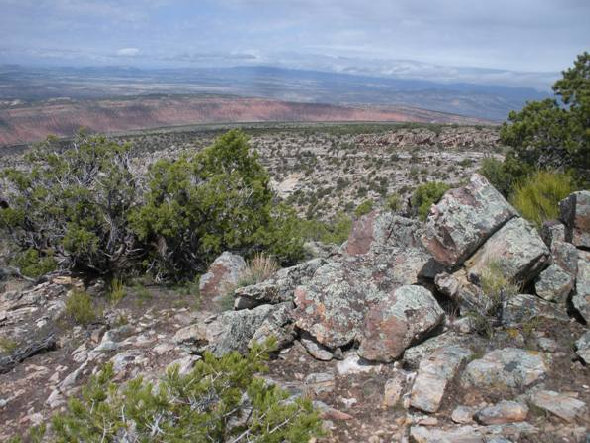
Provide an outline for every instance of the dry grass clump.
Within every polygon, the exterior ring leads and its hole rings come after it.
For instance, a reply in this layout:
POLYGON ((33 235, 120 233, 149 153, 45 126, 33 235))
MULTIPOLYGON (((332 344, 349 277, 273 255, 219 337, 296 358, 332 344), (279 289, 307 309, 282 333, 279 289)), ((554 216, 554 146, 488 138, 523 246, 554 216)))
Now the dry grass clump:
POLYGON ((271 277, 279 268, 279 266, 274 258, 265 254, 259 253, 254 256, 248 263, 246 267, 240 276, 236 288, 239 287, 247 286, 261 282, 271 277))

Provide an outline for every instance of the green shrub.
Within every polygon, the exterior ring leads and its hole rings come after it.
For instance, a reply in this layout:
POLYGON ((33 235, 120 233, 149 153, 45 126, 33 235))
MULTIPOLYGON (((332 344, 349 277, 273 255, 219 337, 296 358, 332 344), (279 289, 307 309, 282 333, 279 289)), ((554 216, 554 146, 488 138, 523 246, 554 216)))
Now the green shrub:
POLYGON ((192 441, 196 442, 219 441, 303 442, 322 434, 321 422, 309 399, 300 398, 286 402, 289 394, 255 376, 257 372, 265 370, 263 362, 269 347, 255 346, 246 357, 233 352, 218 359, 207 352, 188 375, 180 375, 176 366, 168 370, 156 389, 153 383, 137 378, 117 387, 111 380, 114 375, 112 363, 108 363, 98 374, 93 376, 83 390, 81 398, 71 398, 66 412, 56 414, 52 421, 56 441, 140 441, 169 442, 192 441))
POLYGON ((108 298, 111 304, 115 307, 126 295, 126 291, 123 284, 122 280, 119 278, 113 278, 110 283, 110 289, 108 294, 108 298))
POLYGON ((97 314, 93 305, 92 299, 90 295, 83 291, 77 290, 73 290, 66 300, 65 313, 66 316, 78 324, 83 325, 87 325, 97 320, 97 314))
POLYGON ((36 249, 30 248, 17 256, 15 261, 22 274, 31 277, 36 278, 54 270, 57 268, 57 264, 51 253, 48 255, 41 257, 39 253, 36 249))
POLYGON ((574 189, 571 177, 562 174, 551 172, 539 171, 528 178, 514 189, 513 193, 510 198, 510 202, 520 213, 525 218, 539 228, 544 221, 557 218, 559 213, 558 202, 571 193, 574 189))
POLYGON ((414 192, 411 199, 412 205, 417 214, 421 220, 425 220, 432 204, 437 203, 443 195, 450 187, 449 185, 443 182, 439 182, 435 181, 422 184, 417 187, 414 192))
POLYGON ((160 160, 151 167, 149 173, 149 185, 145 205, 131 215, 133 228, 147 249, 156 244, 151 250, 149 266, 159 275, 171 278, 182 276, 192 277, 196 273, 205 270, 207 264, 225 250, 237 251, 247 256, 265 246, 270 237, 264 232, 273 229, 271 212, 272 194, 269 184, 269 175, 258 161, 256 153, 250 151, 247 138, 241 131, 233 130, 218 138, 213 145, 206 148, 190 158, 182 157, 177 160, 160 160))
POLYGON ((136 199, 136 182, 129 169, 129 144, 120 145, 102 136, 89 137, 81 132, 64 152, 54 138, 49 138, 27 155, 30 171, 7 169, 2 172, 2 176, 10 185, 11 192, 7 195, 9 207, 0 209, 0 227, 25 253, 32 265, 24 267, 32 276, 54 266, 46 258, 52 255, 64 266, 100 274, 111 273, 126 266, 134 249, 133 238, 128 228, 127 216, 136 199), (34 263, 37 257, 41 263, 34 263))
POLYGON ((361 203, 355 208, 354 213, 356 217, 360 217, 369 213, 373 210, 374 201, 368 199, 366 200, 365 200, 361 203))
POLYGON ((396 193, 389 195, 386 200, 386 205, 385 203, 386 208, 392 211, 397 211, 401 210, 402 206, 402 199, 400 195, 396 193))

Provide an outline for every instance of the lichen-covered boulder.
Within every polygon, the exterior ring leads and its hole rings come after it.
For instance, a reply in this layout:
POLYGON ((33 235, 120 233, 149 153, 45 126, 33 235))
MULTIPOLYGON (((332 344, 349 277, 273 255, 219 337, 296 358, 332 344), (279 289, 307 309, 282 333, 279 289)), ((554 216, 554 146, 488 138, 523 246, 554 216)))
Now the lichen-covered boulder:
POLYGON ((590 191, 587 190, 583 191, 578 191, 571 194, 559 203, 560 209, 560 216, 566 227, 565 237, 567 241, 579 248, 590 248, 590 191))
POLYGON ((580 419, 587 417, 588 411, 587 405, 582 401, 570 395, 548 390, 538 390, 530 394, 529 399, 530 403, 536 407, 549 412, 569 423, 574 422, 577 418, 580 419))
POLYGON ((576 280, 575 294, 572 297, 572 303, 585 320, 586 322, 590 323, 590 252, 579 251, 578 258, 578 268, 576 280))
POLYGON ((565 225, 559 221, 555 220, 551 220, 543 223, 541 231, 541 235, 543 239, 547 246, 551 248, 552 245, 556 242, 565 242, 565 225))
POLYGON ((279 269, 275 274, 268 279, 257 284, 241 287, 235 290, 236 299, 235 304, 235 309, 249 309, 262 304, 274 304, 293 300, 295 288, 310 281, 317 269, 328 262, 326 259, 319 258, 293 266, 279 269))
POLYGON ((575 343, 576 351, 577 354, 585 363, 590 364, 590 331, 585 332, 575 343))
POLYGON ((188 352, 200 354, 207 351, 219 356, 234 351, 246 353, 256 334, 259 340, 266 331, 277 330, 286 323, 284 315, 284 305, 262 305, 250 310, 232 311, 223 312, 216 316, 181 329, 175 334, 173 341, 181 348, 188 352), (263 331, 257 333, 262 326, 273 322, 276 319, 280 324, 276 328, 268 327, 263 331), (277 314, 275 319, 272 314, 277 314))
POLYGON ((199 291, 201 296, 208 297, 213 297, 221 295, 226 291, 233 287, 238 281, 242 272, 246 266, 246 263, 242 257, 228 252, 224 252, 210 265, 207 272, 201 276, 199 283, 199 291))
POLYGON ((378 288, 373 280, 364 275, 362 269, 340 263, 328 263, 318 269, 309 283, 296 288, 294 301, 296 306, 293 314, 296 327, 307 332, 319 343, 329 348, 333 349, 345 346, 359 338, 365 315, 371 306, 385 298, 386 294, 378 288))
POLYGON ((564 270, 559 265, 553 264, 541 272, 535 281, 535 291, 538 296, 546 300, 565 303, 567 297, 573 288, 574 280, 571 275, 564 270))
POLYGON ((471 255, 491 236, 509 220, 517 215, 516 211, 506 200, 499 191, 494 188, 485 177, 476 174, 471 177, 469 184, 463 187, 452 189, 446 192, 437 204, 432 206, 427 219, 425 231, 422 237, 422 243, 437 261, 446 265, 460 265, 471 255))
POLYGON ((390 293, 379 303, 371 308, 367 313, 358 352, 361 357, 373 361, 390 362, 401 356, 407 347, 420 341, 444 320, 444 312, 430 292, 426 288, 415 285, 407 285, 399 288, 390 293))
POLYGON ((548 367, 543 354, 514 348, 506 348, 487 353, 482 358, 471 361, 466 367, 461 378, 462 385, 467 388, 477 388, 512 389, 523 390, 545 377, 548 371, 548 367))
POLYGON ((509 326, 513 326, 528 322, 535 318, 543 318, 565 322, 569 322, 569 318, 565 310, 565 305, 559 305, 544 300, 536 296, 527 294, 518 294, 509 298, 505 304, 502 313, 502 320, 504 325, 509 326))
POLYGON ((480 275, 484 269, 493 263, 497 265, 507 279, 525 283, 536 277, 548 261, 550 253, 547 247, 533 226, 521 218, 514 218, 509 221, 486 242, 465 264, 468 272, 480 275))
POLYGON ((551 248, 552 262, 560 267, 574 277, 576 276, 578 267, 578 249, 570 243, 557 241, 552 243, 551 248))
POLYGON ((444 272, 436 275, 434 281, 436 286, 439 291, 454 301, 460 308, 461 313, 464 314, 471 312, 485 312, 490 304, 490 298, 483 292, 481 288, 468 280, 466 271, 461 269, 452 274, 444 272))

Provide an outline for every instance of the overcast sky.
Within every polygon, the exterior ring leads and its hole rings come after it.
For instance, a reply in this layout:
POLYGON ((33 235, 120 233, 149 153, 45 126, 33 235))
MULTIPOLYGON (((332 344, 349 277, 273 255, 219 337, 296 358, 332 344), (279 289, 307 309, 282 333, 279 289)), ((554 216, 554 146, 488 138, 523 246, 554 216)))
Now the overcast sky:
POLYGON ((403 77, 429 78, 445 81, 474 81, 547 85, 584 50, 590 50, 590 0, 210 0, 0 0, 0 63, 76 65, 125 65, 148 67, 268 65, 403 77))

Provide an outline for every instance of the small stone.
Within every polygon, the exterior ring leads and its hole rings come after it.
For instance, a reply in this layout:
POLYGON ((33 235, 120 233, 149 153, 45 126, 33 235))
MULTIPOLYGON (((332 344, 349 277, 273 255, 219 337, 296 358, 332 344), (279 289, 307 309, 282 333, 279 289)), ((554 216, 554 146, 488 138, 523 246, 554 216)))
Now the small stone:
POLYGON ((531 394, 529 398, 532 405, 545 410, 559 417, 569 423, 574 421, 577 418, 582 418, 586 416, 588 412, 586 404, 582 401, 567 395, 553 391, 545 390, 540 390, 531 394))
POLYGON ((382 369, 382 365, 370 362, 365 360, 360 357, 355 353, 351 353, 342 360, 337 362, 337 371, 339 375, 346 375, 363 373, 376 372, 380 372, 382 369))
POLYGON ((335 388, 335 378, 334 374, 330 373, 311 373, 306 377, 304 382, 306 388, 310 390, 317 395, 324 393, 333 392, 335 388))
POLYGON ((383 405, 386 407, 393 407, 398 403, 402 396, 416 376, 416 373, 406 371, 402 369, 396 369, 392 377, 386 381, 384 388, 384 392, 383 405))
POLYGON ((314 340, 312 338, 303 336, 300 340, 301 343, 307 352, 315 358, 319 360, 326 361, 332 360, 334 356, 327 348, 318 343, 314 340))
POLYGON ((476 411, 476 408, 467 406, 459 405, 453 411, 451 415, 451 419, 456 423, 461 424, 467 424, 474 422, 473 417, 476 411))
POLYGON ((488 406, 482 409, 475 414, 474 417, 479 423, 486 425, 495 425, 516 422, 520 422, 525 420, 528 413, 528 407, 524 404, 517 402, 504 400, 496 404, 488 406))
POLYGON ((554 353, 558 351, 559 347, 558 343, 554 340, 549 338, 544 337, 540 337, 536 340, 541 350, 545 352, 554 353))
POLYGON ((355 398, 353 397, 351 398, 341 398, 340 400, 342 403, 346 408, 350 408, 355 405, 359 401, 355 398))

